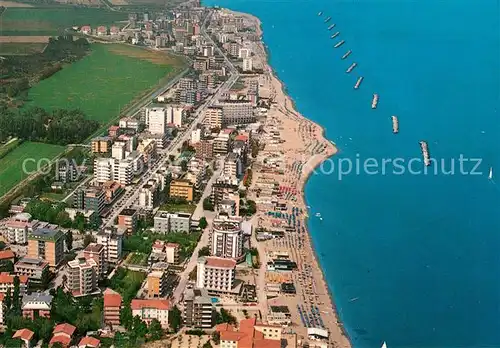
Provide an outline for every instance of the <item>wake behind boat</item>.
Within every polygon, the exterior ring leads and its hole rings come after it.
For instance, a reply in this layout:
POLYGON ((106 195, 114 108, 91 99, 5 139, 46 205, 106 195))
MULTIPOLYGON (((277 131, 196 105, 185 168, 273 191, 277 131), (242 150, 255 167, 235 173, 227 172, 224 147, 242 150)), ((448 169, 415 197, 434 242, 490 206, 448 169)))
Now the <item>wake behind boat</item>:
POLYGON ((492 180, 493 176, 493 171, 491 166, 490 168, 488 178, 490 180, 492 180))

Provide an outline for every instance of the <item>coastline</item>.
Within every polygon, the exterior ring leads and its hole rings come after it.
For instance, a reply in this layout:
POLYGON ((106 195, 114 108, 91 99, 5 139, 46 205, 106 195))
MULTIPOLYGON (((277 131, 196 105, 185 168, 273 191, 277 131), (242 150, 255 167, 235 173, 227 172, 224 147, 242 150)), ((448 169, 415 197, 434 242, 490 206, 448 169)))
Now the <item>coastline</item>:
MULTIPOLYGON (((294 132, 299 135, 301 127, 309 127, 309 138, 302 136, 302 140, 307 144, 312 141, 316 141, 323 147, 319 153, 309 153, 304 149, 298 149, 302 157, 307 159, 301 169, 296 185, 297 192, 295 205, 305 212, 304 222, 305 228, 305 241, 303 245, 311 259, 312 271, 312 277, 317 285, 315 291, 326 296, 325 302, 332 311, 325 315, 325 325, 330 334, 329 341, 334 347, 352 347, 347 333, 341 321, 335 304, 333 292, 328 286, 324 272, 319 263, 319 256, 314 248, 312 239, 307 227, 308 211, 304 190, 308 179, 323 162, 339 152, 336 146, 326 139, 324 128, 301 114, 297 110, 296 104, 287 91, 286 86, 279 78, 277 73, 270 65, 269 57, 270 51, 263 41, 263 33, 260 19, 250 14, 226 9, 229 12, 241 16, 254 23, 259 40, 257 44, 261 49, 260 55, 262 56, 264 72, 270 80, 274 94, 274 99, 280 110, 276 118, 282 122, 287 121, 294 125, 294 132)), ((284 157, 291 161, 298 159, 294 154, 284 152, 284 157)), ((299 268, 305 267, 296 258, 299 268)))

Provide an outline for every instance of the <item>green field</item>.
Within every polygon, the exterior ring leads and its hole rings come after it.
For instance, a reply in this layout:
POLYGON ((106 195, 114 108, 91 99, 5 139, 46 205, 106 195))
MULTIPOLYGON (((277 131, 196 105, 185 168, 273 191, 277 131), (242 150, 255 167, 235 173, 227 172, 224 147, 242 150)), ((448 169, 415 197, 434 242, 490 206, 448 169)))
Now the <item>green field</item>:
POLYGON ((164 60, 150 58, 146 56, 157 52, 150 52, 134 47, 122 50, 122 45, 107 44, 94 44, 90 55, 81 60, 66 67, 48 79, 42 81, 30 89, 26 106, 36 106, 48 109, 61 108, 79 108, 91 119, 106 123, 118 117, 121 110, 134 99, 143 94, 164 79, 166 75, 176 71, 166 55, 164 60), (145 57, 133 57, 134 53, 145 57))
POLYGON ((120 21, 127 20, 128 16, 126 13, 112 11, 96 8, 70 7, 65 7, 45 8, 42 7, 38 8, 7 8, 0 18, 0 36, 58 35, 65 29, 75 26, 89 25, 93 27, 101 25, 108 25, 120 21))
POLYGON ((0 55, 27 55, 42 52, 45 47, 48 43, 0 43, 0 55))
POLYGON ((148 262, 148 255, 139 252, 135 252, 130 254, 129 255, 125 262, 126 264, 140 266, 146 266, 148 262))
MULTIPOLYGON (((23 163, 25 160, 32 159, 35 161, 27 161, 25 167, 28 172, 35 170, 37 167, 37 162, 41 159, 53 159, 63 151, 64 147, 55 145, 30 142, 25 142, 10 152, 0 160, 0 196, 4 195, 7 192, 19 182, 29 176, 29 174, 23 172, 23 163)), ((42 164, 47 164, 48 161, 43 161, 42 164)))

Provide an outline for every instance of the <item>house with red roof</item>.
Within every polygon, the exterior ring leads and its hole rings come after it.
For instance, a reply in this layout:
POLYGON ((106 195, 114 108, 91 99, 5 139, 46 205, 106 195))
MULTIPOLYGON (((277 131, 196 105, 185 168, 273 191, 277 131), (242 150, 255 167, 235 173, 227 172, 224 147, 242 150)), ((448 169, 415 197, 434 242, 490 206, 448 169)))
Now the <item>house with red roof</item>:
POLYGON ((135 299, 131 301, 131 305, 132 313, 133 317, 138 316, 143 321, 149 324, 152 319, 156 319, 161 323, 162 328, 167 329, 169 325, 168 320, 168 316, 171 305, 170 301, 163 299, 150 299, 146 300, 140 299, 135 299))
POLYGON ((215 329, 220 335, 220 346, 223 347, 246 348, 281 348, 281 339, 282 329, 280 326, 266 325, 259 322, 254 318, 250 319, 241 320, 238 331, 234 326, 226 324, 217 325, 215 329))
POLYGON ((9 261, 14 262, 15 258, 15 255, 13 251, 11 250, 3 250, 1 251, 0 252, 0 261, 9 261))
POLYGON ((96 348, 100 347, 100 340, 96 338, 88 336, 86 336, 81 339, 78 345, 78 348, 96 348))
POLYGON ((84 25, 86 26, 82 26, 80 30, 81 32, 82 33, 86 35, 90 35, 92 32, 92 30, 90 26, 88 25, 84 25))
POLYGON ((28 329, 19 329, 21 330, 17 330, 12 337, 12 338, 17 339, 21 339, 26 347, 29 348, 30 348, 30 343, 33 338, 34 334, 34 332, 28 329))
POLYGON ((76 330, 76 327, 70 324, 64 323, 62 324, 56 325, 53 331, 53 336, 49 342, 49 346, 51 346, 56 343, 60 343, 63 347, 69 347, 71 343, 73 334, 76 330))
MULTIPOLYGON (((12 293, 14 289, 14 281, 15 275, 11 274, 7 272, 0 272, 0 293, 1 293, 5 294, 10 287, 11 291, 12 293)), ((25 294, 27 289, 28 283, 28 276, 24 275, 20 275, 19 277, 18 275, 20 282, 20 294, 21 296, 25 294)))
POLYGON ((104 303, 104 323, 107 325, 120 325, 120 312, 122 305, 122 296, 117 292, 109 288, 104 291, 103 295, 104 303))
POLYGON ((120 31, 120 28, 119 28, 115 26, 111 26, 110 30, 110 34, 113 35, 118 35, 120 31))
POLYGON ((107 35, 107 27, 105 26, 99 26, 97 29, 97 35, 100 36, 107 35))
POLYGON ((120 129, 120 127, 116 125, 113 125, 108 128, 108 133, 110 137, 117 137, 120 129))

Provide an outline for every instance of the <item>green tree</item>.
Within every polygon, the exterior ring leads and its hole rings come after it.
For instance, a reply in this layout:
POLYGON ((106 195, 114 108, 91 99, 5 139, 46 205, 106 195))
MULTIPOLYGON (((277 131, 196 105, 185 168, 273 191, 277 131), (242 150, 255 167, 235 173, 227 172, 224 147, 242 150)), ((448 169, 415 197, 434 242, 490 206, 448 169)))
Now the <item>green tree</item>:
POLYGON ((41 339, 45 342, 49 342, 51 338, 53 329, 53 323, 48 319, 39 317, 35 319, 35 324, 37 328, 37 334, 39 338, 40 339, 41 339))
POLYGON ((186 172, 188 169, 188 164, 186 160, 182 160, 181 165, 181 167, 182 171, 186 172))
POLYGON ((207 341, 202 347, 203 348, 213 348, 210 342, 211 341, 207 341))
POLYGON ((204 217, 200 218, 199 222, 199 226, 201 229, 205 229, 206 228, 208 224, 206 219, 207 218, 204 217))
POLYGON ((78 212, 75 217, 74 221, 73 222, 73 228, 77 229, 81 232, 83 232, 85 230, 86 222, 85 216, 80 212, 78 212))
POLYGON ((8 260, 3 260, 1 261, 0 262, 0 272, 4 272, 13 273, 14 271, 14 265, 12 261, 8 260))
POLYGON ((11 290, 10 286, 7 290, 4 300, 4 303, 7 311, 10 310, 10 309, 12 305, 12 297, 11 290))
POLYGON ((20 287, 20 280, 18 276, 16 275, 13 282, 14 286, 13 294, 12 299, 12 308, 15 314, 19 313, 21 312, 21 308, 20 287))
POLYGON ((86 247, 91 243, 95 242, 95 241, 94 237, 90 234, 86 234, 84 238, 84 247, 86 247))
POLYGON ((65 239, 66 245, 68 250, 72 250, 73 242, 73 234, 71 230, 68 230, 65 235, 65 239))
POLYGON ((138 337, 142 338, 146 336, 148 332, 148 329, 146 323, 141 320, 139 316, 135 316, 133 319, 133 331, 137 336, 138 337))
POLYGON ((130 303, 127 303, 122 306, 120 313, 120 324, 128 330, 132 329, 133 322, 133 318, 132 311, 130 305, 130 303))
POLYGON ((157 340, 161 339, 163 334, 163 330, 160 323, 157 319, 153 319, 150 324, 149 327, 149 332, 152 340, 157 340))
POLYGON ((216 345, 219 345, 220 341, 220 333, 217 331, 215 331, 212 335, 212 339, 216 345))
POLYGON ((169 318, 168 316, 170 327, 172 328, 174 332, 178 332, 181 326, 182 320, 182 316, 181 312, 178 308, 177 306, 174 306, 169 314, 169 318))
POLYGON ((210 211, 214 211, 214 206, 210 199, 210 197, 206 197, 203 201, 203 209, 206 210, 210 211))
POLYGON ((41 276, 41 285, 43 289, 47 289, 49 287, 52 276, 50 271, 48 267, 47 267, 43 269, 41 276))
POLYGON ((210 254, 210 250, 209 246, 207 246, 200 248, 200 250, 198 252, 198 257, 209 256, 210 254))

